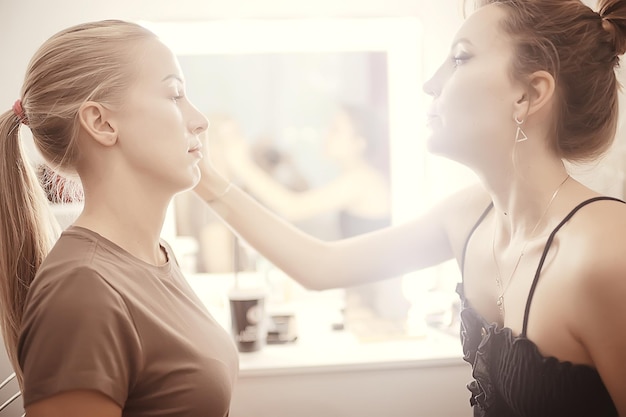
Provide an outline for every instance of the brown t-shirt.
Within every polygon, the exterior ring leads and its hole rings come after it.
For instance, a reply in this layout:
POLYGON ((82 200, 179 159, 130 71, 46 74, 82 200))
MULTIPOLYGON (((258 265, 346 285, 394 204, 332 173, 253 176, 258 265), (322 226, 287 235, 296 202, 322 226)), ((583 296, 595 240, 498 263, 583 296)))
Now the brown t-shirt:
POLYGON ((168 262, 162 266, 154 266, 140 260, 101 236, 84 228, 72 226, 64 232, 41 267, 28 293, 18 351, 20 365, 24 373, 24 404, 28 405, 45 398, 69 390, 95 390, 110 397, 123 408, 123 417, 155 416, 198 417, 223 417, 228 415, 232 390, 238 373, 238 358, 236 349, 229 335, 212 317, 185 280, 168 245, 161 242, 168 255, 168 262))

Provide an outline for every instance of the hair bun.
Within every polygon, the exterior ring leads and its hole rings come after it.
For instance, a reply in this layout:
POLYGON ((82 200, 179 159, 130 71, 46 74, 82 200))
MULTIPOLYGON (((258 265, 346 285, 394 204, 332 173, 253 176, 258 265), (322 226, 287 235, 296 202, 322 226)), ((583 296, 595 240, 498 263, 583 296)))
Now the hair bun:
POLYGON ((602 19, 602 26, 604 30, 608 32, 611 36, 616 57, 626 53, 626 0, 599 0, 599 14, 602 19))

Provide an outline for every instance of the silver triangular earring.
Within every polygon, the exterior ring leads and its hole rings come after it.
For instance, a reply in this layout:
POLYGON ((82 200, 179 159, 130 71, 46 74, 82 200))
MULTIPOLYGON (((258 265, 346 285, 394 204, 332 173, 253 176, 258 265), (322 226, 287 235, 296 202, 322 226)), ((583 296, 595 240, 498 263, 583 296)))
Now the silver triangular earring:
POLYGON ((514 119, 517 124, 517 128, 515 140, 517 142, 522 142, 528 140, 528 138, 524 131, 522 130, 521 125, 523 124, 524 120, 519 121, 516 115, 514 119))

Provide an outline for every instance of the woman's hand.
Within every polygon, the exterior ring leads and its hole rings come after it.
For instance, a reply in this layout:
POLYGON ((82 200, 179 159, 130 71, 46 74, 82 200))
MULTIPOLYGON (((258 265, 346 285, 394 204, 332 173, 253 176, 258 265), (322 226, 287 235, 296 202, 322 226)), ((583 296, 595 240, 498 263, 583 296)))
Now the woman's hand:
POLYGON ((226 164, 220 162, 219 158, 223 158, 224 152, 222 152, 219 146, 219 142, 213 140, 209 141, 205 132, 201 139, 203 146, 203 156, 198 165, 201 175, 200 180, 193 190, 205 201, 209 202, 215 200, 217 196, 222 195, 230 183, 228 168, 226 164), (213 162, 213 158, 217 158, 219 169, 213 162))

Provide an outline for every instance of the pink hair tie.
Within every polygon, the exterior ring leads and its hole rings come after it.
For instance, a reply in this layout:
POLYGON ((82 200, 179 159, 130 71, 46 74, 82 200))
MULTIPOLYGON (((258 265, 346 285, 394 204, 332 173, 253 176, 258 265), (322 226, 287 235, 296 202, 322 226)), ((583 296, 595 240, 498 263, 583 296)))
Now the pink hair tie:
POLYGON ((26 116, 20 99, 17 99, 14 104, 12 108, 13 112, 18 118, 21 124, 28 125, 28 120, 26 116))

